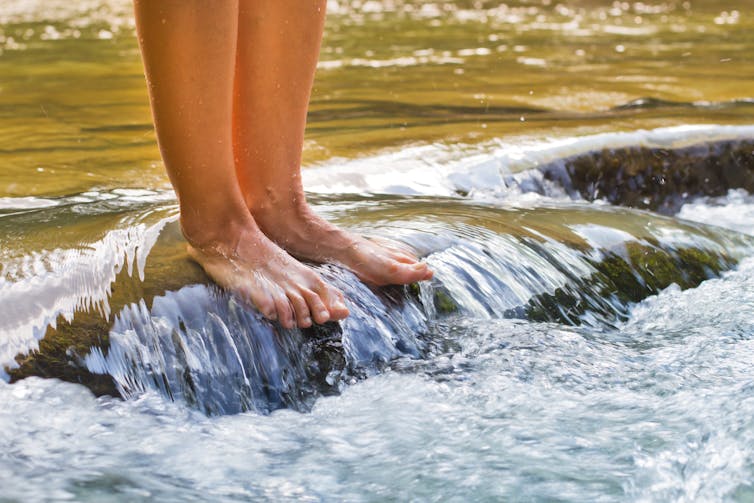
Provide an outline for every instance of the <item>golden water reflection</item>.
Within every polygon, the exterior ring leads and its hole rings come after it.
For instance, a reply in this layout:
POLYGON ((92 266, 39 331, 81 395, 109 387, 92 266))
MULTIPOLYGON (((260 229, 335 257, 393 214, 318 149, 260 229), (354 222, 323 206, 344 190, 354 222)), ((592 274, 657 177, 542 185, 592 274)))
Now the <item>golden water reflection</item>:
MULTIPOLYGON (((325 38, 312 102, 305 152, 305 165, 332 163, 333 159, 359 157, 416 143, 478 144, 498 137, 513 143, 523 139, 559 137, 685 124, 712 123, 749 124, 754 95, 754 19, 732 1, 599 2, 574 0, 557 4, 548 0, 501 3, 484 1, 330 1, 325 38)), ((0 196, 53 196, 120 187, 166 188, 167 184, 156 147, 128 0, 107 0, 79 2, 11 0, 0 5, 0 196)))

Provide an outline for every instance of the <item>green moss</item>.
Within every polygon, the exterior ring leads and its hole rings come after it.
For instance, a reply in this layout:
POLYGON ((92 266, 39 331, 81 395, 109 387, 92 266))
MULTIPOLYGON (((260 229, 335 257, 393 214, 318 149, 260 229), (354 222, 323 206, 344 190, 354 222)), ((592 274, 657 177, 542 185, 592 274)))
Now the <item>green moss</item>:
POLYGON ((434 292, 434 303, 437 314, 446 315, 454 313, 459 310, 459 306, 444 288, 437 288, 434 292))
POLYGON ((716 252, 699 248, 663 249, 640 243, 628 243, 626 256, 607 254, 600 260, 590 261, 596 272, 587 278, 557 289, 553 292, 536 295, 517 313, 509 313, 535 321, 547 321, 573 325, 582 324, 582 315, 588 312, 608 325, 625 319, 631 304, 658 293, 672 284, 677 284, 684 289, 696 287, 702 282, 735 265, 736 261, 722 252, 716 252))

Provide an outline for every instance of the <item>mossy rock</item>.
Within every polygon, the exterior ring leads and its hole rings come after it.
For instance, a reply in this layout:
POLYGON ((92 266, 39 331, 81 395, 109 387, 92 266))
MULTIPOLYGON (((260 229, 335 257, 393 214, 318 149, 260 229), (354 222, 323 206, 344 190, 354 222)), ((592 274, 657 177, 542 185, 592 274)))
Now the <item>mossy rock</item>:
POLYGON ((16 357, 17 368, 7 369, 11 382, 34 376, 59 379, 70 382, 84 384, 97 396, 105 395, 120 396, 111 376, 91 373, 82 360, 95 346, 101 348, 106 352, 109 345, 109 333, 111 322, 98 312, 76 312, 74 320, 70 322, 61 317, 57 320, 55 328, 49 326, 44 337, 40 340, 38 350, 16 357))
POLYGON ((659 292, 675 283, 683 289, 696 287, 703 281, 714 277, 736 265, 737 260, 725 254, 697 248, 663 249, 640 243, 627 243, 627 256, 611 253, 599 260, 591 261, 596 271, 591 277, 580 280, 552 292, 535 296, 523 308, 507 313, 511 317, 522 317, 533 321, 554 322, 572 325, 581 325, 587 312, 599 315, 601 323, 611 324, 626 320, 631 305, 659 292))
MULTIPOLYGON (((496 244, 519 250, 539 263, 550 263, 566 278, 561 286, 533 296, 505 313, 492 314, 573 325, 585 323, 613 324, 626 318, 630 305, 675 283, 687 289, 734 266, 742 248, 749 250, 754 239, 629 209, 615 209, 577 204, 562 208, 547 207, 519 210, 445 200, 401 201, 388 207, 413 210, 411 217, 431 222, 441 219, 442 229, 459 235, 438 242, 460 243, 470 236, 454 225, 473 225, 475 248, 488 259, 498 257, 504 262, 516 259, 493 253, 496 244), (595 245, 578 229, 587 226, 630 238, 613 245, 595 245), (700 246, 663 244, 653 237, 653 230, 667 228, 692 238, 700 246), (560 264, 556 250, 567 250, 587 261, 577 274, 560 264), (480 219, 469 220, 470 213, 480 219)), ((98 395, 117 395, 119 390, 110 376, 90 372, 84 360, 95 347, 104 357, 108 356, 111 332, 116 320, 85 300, 70 322, 59 318, 54 329, 49 327, 37 350, 17 355, 15 368, 5 369, 13 382, 29 376, 53 377, 86 385, 98 395)), ((167 225, 149 254, 143 280, 122 270, 117 276, 108 299, 111 313, 122 313, 136 306, 151 313, 156 302, 194 287, 206 293, 216 291, 200 268, 189 261, 176 222, 167 225)), ((343 383, 368 375, 348 362, 341 326, 335 323, 309 329, 283 341, 301 355, 303 364, 292 370, 286 384, 294 382, 289 388, 262 390, 261 394, 277 395, 275 406, 310 403, 315 396, 339 393, 343 383)), ((463 315, 463 307, 438 277, 429 300, 423 297, 418 285, 371 290, 348 275, 343 286, 354 294, 369 290, 377 300, 376 312, 366 312, 358 322, 365 333, 379 340, 392 319, 413 331, 416 326, 417 301, 432 301, 434 309, 424 308, 440 318, 463 315)), ((184 378, 186 401, 190 401, 191 390, 201 391, 191 375, 184 378)), ((396 350, 412 357, 421 356, 421 350, 410 346, 396 346, 396 350)), ((374 348, 376 364, 388 365, 390 356, 374 348)), ((242 332, 258 336, 256 323, 240 326, 242 332)), ((383 216, 367 207, 365 213, 383 223, 383 216)), ((425 341, 432 334, 418 334, 425 341)), ((440 247, 428 253, 443 253, 440 247)), ((276 335, 286 336, 275 327, 276 335)), ((209 304, 210 311, 220 304, 209 304)), ((269 332, 269 324, 260 328, 269 332)))
POLYGON ((571 193, 589 201, 603 199, 612 204, 652 210, 665 214, 675 214, 684 203, 701 196, 723 196, 731 189, 743 189, 754 193, 754 141, 741 140, 719 142, 674 149, 635 147, 608 149, 575 156, 540 168, 546 179, 561 182, 571 193))

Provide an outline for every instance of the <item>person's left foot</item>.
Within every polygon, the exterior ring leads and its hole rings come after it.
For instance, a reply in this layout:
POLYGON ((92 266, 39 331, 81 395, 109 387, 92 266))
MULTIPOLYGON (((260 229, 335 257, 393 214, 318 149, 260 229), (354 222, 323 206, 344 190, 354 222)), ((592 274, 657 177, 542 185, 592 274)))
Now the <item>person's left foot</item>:
POLYGON ((295 257, 316 262, 334 262, 342 264, 356 274, 360 279, 375 285, 405 284, 431 279, 433 274, 427 265, 421 262, 399 244, 388 240, 367 238, 347 232, 321 218, 306 204, 301 204, 285 210, 278 208, 251 208, 252 214, 261 229, 268 237, 295 257))

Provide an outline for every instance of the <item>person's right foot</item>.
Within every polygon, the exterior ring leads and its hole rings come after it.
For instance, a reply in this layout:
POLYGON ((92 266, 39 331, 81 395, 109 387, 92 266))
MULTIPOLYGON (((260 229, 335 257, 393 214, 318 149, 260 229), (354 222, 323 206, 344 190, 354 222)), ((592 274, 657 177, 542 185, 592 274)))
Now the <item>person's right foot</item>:
MULTIPOLYGON (((367 238, 349 232, 328 222, 316 214, 307 203, 287 205, 260 205, 249 209, 261 229, 269 238, 296 257, 317 262, 339 263, 349 269, 362 280, 368 283, 379 286, 410 283, 429 280, 433 277, 433 273, 426 263, 420 262, 406 246, 385 239, 367 238)), ((306 201, 302 191, 297 201, 306 201)), ((274 196, 271 200, 281 200, 274 196)))
POLYGON ((299 262, 267 238, 252 222, 225 239, 202 243, 187 236, 189 253, 192 259, 199 263, 210 277, 221 286, 240 295, 254 304, 266 318, 279 321, 284 328, 291 328, 297 325, 303 328, 311 326, 313 322, 320 324, 333 320, 343 319, 349 314, 341 293, 324 282, 316 272, 299 262))

